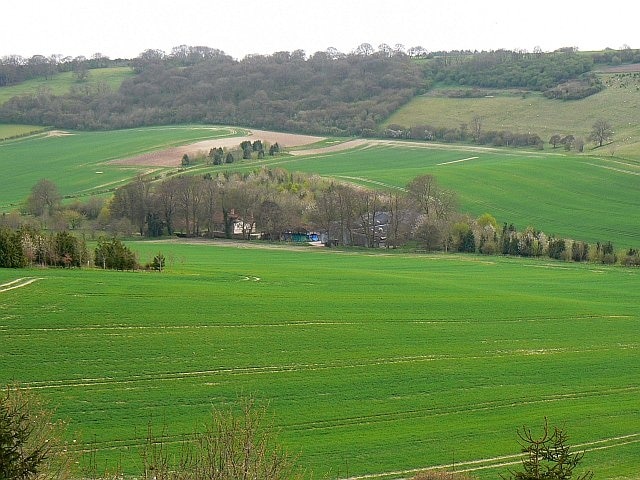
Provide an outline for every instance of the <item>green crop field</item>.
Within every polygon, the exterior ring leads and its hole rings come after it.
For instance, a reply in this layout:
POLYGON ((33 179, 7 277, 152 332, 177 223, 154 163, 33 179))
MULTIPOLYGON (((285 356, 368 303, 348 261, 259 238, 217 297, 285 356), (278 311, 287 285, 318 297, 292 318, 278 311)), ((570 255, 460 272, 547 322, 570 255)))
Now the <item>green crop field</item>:
POLYGON ((98 194, 126 183, 139 173, 150 173, 161 168, 132 167, 110 164, 111 160, 130 157, 152 151, 165 149, 173 146, 235 134, 238 129, 196 126, 177 126, 173 127, 158 127, 102 132, 71 132, 64 134, 48 133, 0 143, 0 169, 3 187, 0 191, 0 211, 11 210, 26 199, 32 186, 44 177, 53 180, 63 196, 77 196, 98 194))
POLYGON ((51 91, 52 94, 61 95, 68 93, 73 86, 87 86, 91 87, 100 84, 106 84, 113 90, 117 90, 125 79, 135 76, 133 70, 129 67, 112 67, 108 68, 94 69, 89 70, 87 82, 77 83, 72 72, 67 72, 56 74, 47 80, 43 78, 30 80, 23 82, 18 85, 0 87, 0 105, 15 96, 24 95, 32 95, 44 89, 51 91))
POLYGON ((168 269, 162 273, 48 269, 0 270, 0 383, 17 381, 50 399, 70 425, 95 447, 100 468, 121 462, 131 472, 150 421, 176 436, 194 431, 213 406, 227 405, 242 395, 252 395, 267 404, 286 448, 300 453, 300 461, 318 478, 341 478, 373 474, 372 478, 399 478, 408 470, 454 464, 458 470, 472 469, 479 478, 496 478, 518 451, 515 432, 523 424, 540 429, 545 417, 568 430, 571 444, 586 452, 583 467, 594 469, 597 478, 637 479, 640 442, 639 386, 640 370, 640 272, 636 269, 476 256, 388 254, 283 248, 251 248, 246 244, 182 244, 166 241, 130 243, 144 263, 160 250, 167 257, 168 269))

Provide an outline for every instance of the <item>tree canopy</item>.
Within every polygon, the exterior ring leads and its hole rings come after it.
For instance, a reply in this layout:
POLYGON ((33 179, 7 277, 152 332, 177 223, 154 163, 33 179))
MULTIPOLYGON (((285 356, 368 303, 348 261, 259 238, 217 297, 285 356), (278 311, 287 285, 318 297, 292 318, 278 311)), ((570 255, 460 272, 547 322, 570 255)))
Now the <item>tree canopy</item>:
POLYGON ((55 95, 45 88, 28 95, 16 96, 0 106, 0 122, 51 125, 61 128, 95 130, 193 122, 245 125, 252 127, 330 135, 371 135, 377 132, 377 126, 394 111, 418 94, 423 93, 437 83, 461 87, 459 91, 466 95, 478 88, 519 88, 544 92, 550 98, 575 99, 596 93, 604 87, 591 72, 594 64, 605 62, 640 61, 640 51, 628 49, 613 55, 582 54, 566 48, 552 53, 501 50, 486 52, 428 52, 425 48, 381 45, 377 51, 370 44, 362 44, 348 55, 331 48, 308 56, 301 50, 277 52, 270 55, 250 55, 239 61, 216 49, 181 45, 168 54, 160 50, 146 50, 134 59, 117 63, 97 54, 90 59, 51 58, 25 59, 15 55, 0 59, 0 86, 13 84, 41 76, 47 78, 62 71, 82 72, 89 68, 128 64, 136 75, 124 81, 117 92, 102 85, 86 85, 63 95, 55 95))

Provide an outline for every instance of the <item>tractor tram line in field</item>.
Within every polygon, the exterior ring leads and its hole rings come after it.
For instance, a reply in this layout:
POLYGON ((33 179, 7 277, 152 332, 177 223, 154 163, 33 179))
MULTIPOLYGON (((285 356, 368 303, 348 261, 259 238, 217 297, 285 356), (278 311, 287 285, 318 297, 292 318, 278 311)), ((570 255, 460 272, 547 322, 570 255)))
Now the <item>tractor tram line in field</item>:
POLYGON ((41 277, 25 277, 23 278, 19 278, 15 280, 2 284, 0 284, 0 293, 3 293, 12 290, 25 287, 33 283, 45 279, 41 277))
MULTIPOLYGON (((377 473, 346 477, 338 480, 365 480, 369 479, 388 480, 409 480, 408 475, 412 476, 421 472, 435 471, 465 473, 501 468, 520 464, 525 454, 512 454, 475 460, 461 461, 453 463, 402 470, 390 472, 377 473)), ((583 452, 589 452, 620 447, 632 444, 640 443, 640 433, 629 434, 597 440, 574 445, 573 450, 583 452)))
MULTIPOLYGON (((467 473, 502 468, 520 464, 525 454, 508 454, 479 459, 467 460, 462 460, 446 464, 432 465, 402 470, 374 473, 339 478, 335 480, 408 480, 417 473, 432 471, 467 473)), ((573 451, 586 453, 601 450, 612 449, 640 443, 640 433, 631 433, 624 435, 616 436, 573 445, 573 451)), ((95 440, 75 451, 82 453, 88 453, 98 451, 115 450, 119 451, 132 450, 143 448, 147 441, 146 436, 126 439, 101 441, 95 440)), ((185 434, 173 434, 163 433, 162 438, 164 445, 178 445, 191 441, 193 435, 185 434)))
MULTIPOLYGON (((255 365, 236 367, 220 367, 203 370, 172 372, 162 372, 139 375, 131 375, 118 378, 110 376, 89 378, 50 380, 25 382, 21 385, 26 389, 42 390, 47 389, 73 388, 97 385, 113 385, 164 380, 162 381, 190 378, 202 378, 220 375, 257 375, 330 370, 359 369, 367 369, 374 366, 384 366, 430 362, 447 362, 454 364, 461 362, 499 358, 519 358, 528 356, 555 355, 568 353, 609 352, 611 348, 585 348, 587 349, 525 350, 519 349, 488 352, 484 355, 477 355, 459 356, 443 354, 438 354, 376 358, 366 360, 307 363, 297 363, 277 365, 255 365)), ((626 345, 616 349, 636 349, 636 345, 626 345)), ((610 391, 621 391, 621 389, 613 389, 610 391)), ((530 402, 537 404, 540 400, 530 402)), ((634 389, 640 391, 640 386, 634 389)), ((607 392, 597 392, 601 395, 607 392)), ((575 396, 574 393, 567 396, 575 396)), ((622 391, 627 390, 626 386, 622 391)))

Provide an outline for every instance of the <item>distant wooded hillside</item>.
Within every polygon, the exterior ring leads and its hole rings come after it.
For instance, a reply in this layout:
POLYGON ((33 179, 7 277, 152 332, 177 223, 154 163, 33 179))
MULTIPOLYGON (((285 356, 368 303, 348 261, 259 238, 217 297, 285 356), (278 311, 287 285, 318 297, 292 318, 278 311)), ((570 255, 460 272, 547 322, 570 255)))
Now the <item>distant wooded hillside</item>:
POLYGON ((331 135, 374 135, 383 120, 418 94, 426 92, 435 84, 484 88, 519 88, 544 92, 550 98, 570 99, 583 98, 604 88, 591 72, 595 64, 615 64, 640 61, 640 50, 630 49, 592 53, 563 49, 552 53, 515 51, 469 52, 428 52, 421 47, 393 49, 381 46, 377 51, 367 44, 363 44, 351 53, 344 54, 333 49, 307 56, 302 50, 248 56, 239 62, 219 50, 203 47, 176 46, 170 55, 158 50, 147 50, 134 59, 113 61, 99 54, 91 58, 4 57, 0 62, 0 87, 16 84, 32 78, 52 78, 61 72, 72 71, 77 85, 67 93, 57 94, 46 88, 11 98, 0 107, 0 122, 45 125, 62 128, 92 130, 193 122, 232 124, 271 129, 331 135), (105 83, 86 82, 93 69, 117 65, 129 65, 136 74, 124 81, 116 91, 105 83))

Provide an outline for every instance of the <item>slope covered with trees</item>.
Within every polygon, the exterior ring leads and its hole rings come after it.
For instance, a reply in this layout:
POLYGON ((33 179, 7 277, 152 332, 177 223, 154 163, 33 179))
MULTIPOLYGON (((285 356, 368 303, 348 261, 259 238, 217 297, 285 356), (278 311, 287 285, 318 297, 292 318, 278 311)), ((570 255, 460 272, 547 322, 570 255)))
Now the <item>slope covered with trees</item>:
POLYGON ((118 92, 98 89, 71 92, 60 97, 46 92, 13 98, 2 106, 0 120, 13 123, 52 124, 61 128, 90 129, 126 128, 135 126, 197 122, 237 124, 283 130, 336 134, 360 134, 375 130, 377 123, 415 95, 424 86, 424 79, 419 66, 406 55, 317 53, 307 59, 304 52, 281 52, 268 56, 249 56, 239 62, 217 50, 199 50, 197 55, 189 47, 181 55, 177 53, 167 56, 158 51, 146 51, 132 62, 137 76, 124 82, 118 92))
POLYGON ((348 55, 331 48, 308 56, 303 50, 262 55, 252 55, 238 61, 219 50, 206 47, 178 46, 169 55, 160 50, 147 50, 131 61, 112 61, 98 53, 90 59, 5 57, 0 62, 0 86, 9 85, 40 76, 48 78, 57 72, 73 71, 80 86, 63 95, 55 95, 45 88, 35 93, 13 97, 0 107, 0 122, 48 125, 71 129, 109 129, 192 122, 233 124, 272 129, 333 135, 374 135, 382 121, 401 106, 436 83, 468 88, 517 88, 543 92, 547 97, 566 100, 582 98, 598 92, 604 87, 591 72, 596 63, 634 62, 640 59, 639 50, 625 49, 616 55, 579 53, 569 48, 550 53, 515 51, 469 52, 427 52, 424 48, 380 45, 376 51, 370 44, 362 44, 348 55), (124 81, 116 92, 104 84, 93 85, 85 83, 91 69, 128 63, 137 75, 124 81))

